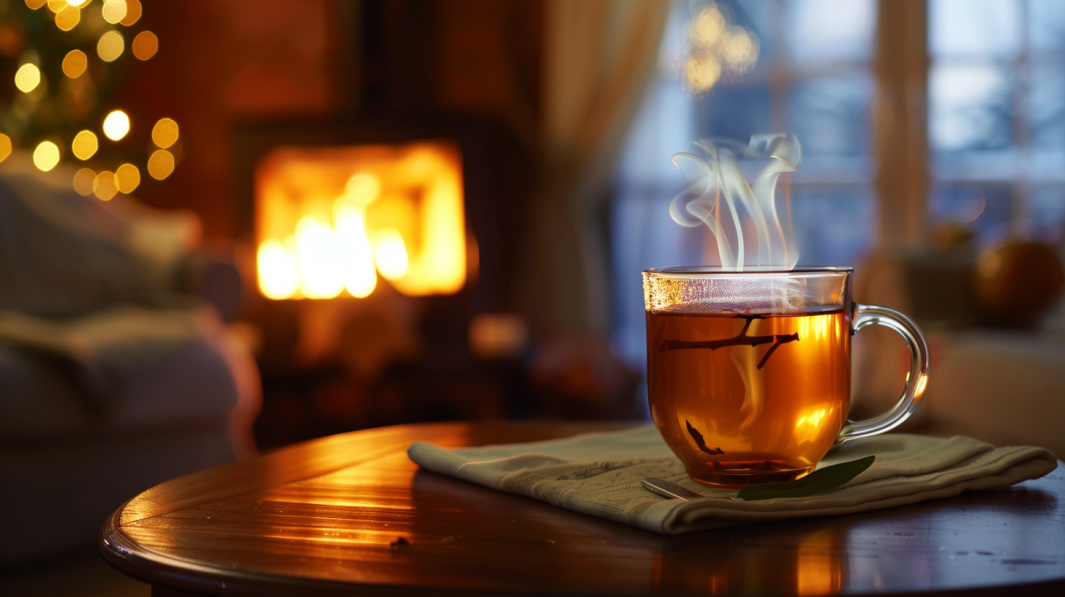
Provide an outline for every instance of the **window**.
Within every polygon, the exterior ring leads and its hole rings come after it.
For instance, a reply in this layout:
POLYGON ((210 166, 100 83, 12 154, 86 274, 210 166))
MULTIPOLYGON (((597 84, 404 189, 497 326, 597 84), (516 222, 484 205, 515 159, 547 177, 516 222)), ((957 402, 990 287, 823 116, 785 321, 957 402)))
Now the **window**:
POLYGON ((854 265, 869 248, 875 235, 871 111, 874 89, 872 70, 876 14, 875 0, 719 1, 732 23, 752 32, 761 45, 758 62, 743 75, 725 75, 702 97, 691 97, 683 90, 672 68, 684 54, 689 19, 708 3, 676 2, 663 42, 660 74, 630 132, 616 171, 617 194, 612 205, 612 240, 615 344, 635 367, 645 363, 643 300, 639 272, 650 267, 706 263, 710 237, 703 228, 682 228, 669 218, 668 203, 684 186, 684 179, 668 160, 673 153, 687 150, 694 139, 723 137, 746 141, 752 134, 783 131, 795 132, 803 146, 803 164, 796 173, 782 178, 777 192, 790 204, 789 216, 800 255, 800 264, 854 265))
POLYGON ((1019 234, 1054 242, 1060 238, 1065 212, 1065 3, 1058 0, 929 0, 929 139, 933 181, 929 211, 933 223, 951 220, 965 222, 976 231, 982 244, 993 243, 1008 234, 1019 234))

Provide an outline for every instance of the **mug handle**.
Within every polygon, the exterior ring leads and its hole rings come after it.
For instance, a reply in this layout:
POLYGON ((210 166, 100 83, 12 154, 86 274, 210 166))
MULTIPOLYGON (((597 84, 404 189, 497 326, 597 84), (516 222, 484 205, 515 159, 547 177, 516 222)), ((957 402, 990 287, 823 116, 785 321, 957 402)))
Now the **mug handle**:
POLYGON ((917 409, 927 385, 929 364, 929 349, 924 336, 916 324, 905 314, 885 306, 856 304, 853 325, 854 333, 865 327, 872 325, 883 325, 901 334, 908 344, 910 351, 910 365, 906 383, 900 401, 889 411, 876 417, 857 422, 848 420, 842 429, 836 440, 836 444, 851 440, 871 436, 891 430, 905 421, 917 409))

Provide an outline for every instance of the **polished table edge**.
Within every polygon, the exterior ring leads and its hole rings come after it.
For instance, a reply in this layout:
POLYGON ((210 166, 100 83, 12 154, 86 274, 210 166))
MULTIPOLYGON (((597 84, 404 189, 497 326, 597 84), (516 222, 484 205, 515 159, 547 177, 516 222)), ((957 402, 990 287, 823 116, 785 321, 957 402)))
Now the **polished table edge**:
MULTIPOLYGON (((203 473, 257 460, 274 458, 281 454, 338 438, 375 432, 417 429, 443 429, 482 424, 500 424, 500 421, 409 424, 355 431, 299 443, 248 460, 236 462, 176 478, 149 489, 121 505, 105 522, 100 531, 98 548, 105 560, 121 572, 150 584, 155 588, 185 591, 191 594, 229 594, 230 589, 257 594, 299 594, 304 591, 312 591, 316 595, 341 595, 364 594, 399 596, 465 594, 521 595, 537 594, 519 590, 502 593, 498 590, 487 592, 464 590, 460 593, 446 592, 424 588, 350 583, 309 577, 282 576, 261 572, 238 571, 219 565, 209 565, 161 553, 138 543, 123 531, 123 516, 127 507, 150 492, 203 473)), ((933 591, 880 592, 877 596, 904 595, 911 597, 930 595, 945 597, 960 595, 974 595, 989 596, 1022 594, 1029 595, 1065 595, 1065 578, 1018 585, 995 585, 933 591)), ((619 430, 643 424, 639 421, 590 423, 579 422, 508 421, 504 424, 529 428, 572 427, 572 435, 593 431, 619 430)), ((331 473, 354 465, 345 464, 308 474, 279 478, 277 483, 267 486, 257 486, 248 493, 331 473)), ((370 461, 375 458, 360 458, 351 460, 356 464, 370 461)), ((1065 463, 1058 459, 1058 466, 1065 468, 1065 463)), ((174 512, 190 506, 165 511, 174 512)), ((381 451, 378 457, 392 452, 381 451)))

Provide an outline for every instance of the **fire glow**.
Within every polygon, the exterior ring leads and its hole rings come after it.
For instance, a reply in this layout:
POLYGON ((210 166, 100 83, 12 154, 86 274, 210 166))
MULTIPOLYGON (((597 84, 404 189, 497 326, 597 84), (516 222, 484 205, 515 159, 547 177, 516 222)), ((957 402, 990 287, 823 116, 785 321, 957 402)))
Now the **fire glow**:
POLYGON ((457 148, 445 140, 397 146, 372 146, 277 149, 262 160, 256 174, 258 251, 257 258, 259 286, 263 295, 274 300, 294 298, 331 299, 346 293, 359 299, 370 295, 378 285, 378 274, 405 295, 451 294, 461 289, 466 279, 466 243, 460 158, 457 148))

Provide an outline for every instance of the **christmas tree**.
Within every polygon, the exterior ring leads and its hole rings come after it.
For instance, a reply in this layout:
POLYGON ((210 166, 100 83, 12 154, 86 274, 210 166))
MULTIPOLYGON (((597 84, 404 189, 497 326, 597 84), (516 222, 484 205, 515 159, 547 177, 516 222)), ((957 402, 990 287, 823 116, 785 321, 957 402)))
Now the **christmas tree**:
POLYGON ((93 194, 105 201, 120 193, 131 193, 140 185, 142 169, 158 181, 166 178, 174 170, 179 131, 176 121, 164 115, 149 127, 136 127, 142 134, 132 135, 129 115, 107 102, 132 61, 149 61, 158 51, 158 37, 139 26, 143 8, 140 0, 0 0, 0 163, 16 148, 32 149, 34 166, 48 172, 63 160, 81 165, 72 179, 73 188, 83 195, 93 194))

